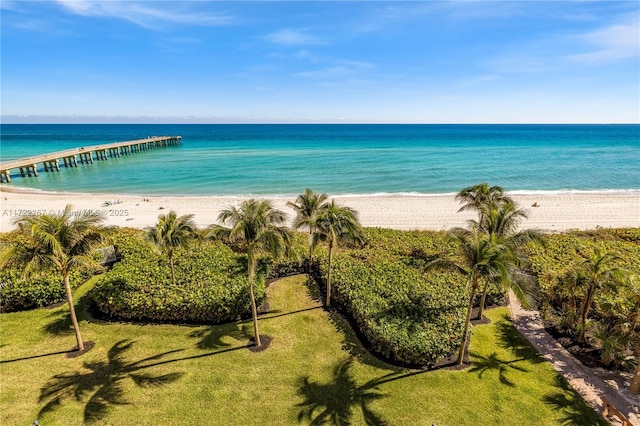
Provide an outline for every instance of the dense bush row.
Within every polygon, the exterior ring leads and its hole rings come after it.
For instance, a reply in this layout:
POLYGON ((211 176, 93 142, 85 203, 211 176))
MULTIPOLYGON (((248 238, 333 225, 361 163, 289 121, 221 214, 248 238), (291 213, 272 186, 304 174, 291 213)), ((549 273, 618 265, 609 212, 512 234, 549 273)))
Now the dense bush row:
MULTIPOLYGON (((629 272, 630 277, 629 281, 621 283, 614 288, 596 294, 594 299, 596 308, 599 312, 604 308, 609 311, 614 311, 622 315, 630 315, 634 312, 640 315, 640 306, 637 302, 640 289, 637 282, 640 275, 640 229, 604 229, 595 231, 575 231, 559 234, 552 234, 545 237, 546 243, 544 247, 531 245, 528 249, 532 271, 537 275, 539 284, 543 311, 553 308, 559 308, 567 300, 569 291, 559 278, 565 274, 580 267, 581 263, 598 249, 604 252, 611 252, 620 256, 619 266, 629 272)), ((575 296, 581 296, 585 290, 577 288, 575 292, 575 296)))
POLYGON ((579 330, 579 312, 587 290, 586 286, 571 279, 572 274, 582 269, 584 261, 597 253, 613 253, 620 257, 614 265, 627 271, 627 280, 599 287, 593 297, 593 303, 589 313, 586 333, 588 337, 587 343, 600 350, 601 361, 605 364, 624 366, 625 361, 631 361, 632 348, 640 333, 640 229, 601 229, 593 231, 577 231, 547 235, 545 247, 531 245, 528 249, 532 269, 537 276, 540 289, 541 310, 546 320, 560 332, 575 340, 579 330))
MULTIPOLYGON (((235 319, 249 312, 249 295, 243 258, 220 243, 194 241, 188 249, 178 251, 175 256, 176 286, 171 285, 169 265, 165 258, 152 252, 144 240, 141 231, 124 230, 117 235, 115 243, 125 259, 115 265, 96 286, 92 294, 92 299, 98 312, 106 318, 141 321, 200 323, 218 323, 235 319)), ((265 298, 264 277, 256 282, 256 297, 259 302, 265 298)))
MULTIPOLYGON (((418 365, 433 364, 452 353, 460 344, 467 297, 464 287, 465 279, 461 274, 438 271, 425 272, 424 267, 430 256, 452 250, 444 233, 424 232, 407 232, 384 229, 365 229, 368 244, 363 248, 341 250, 333 260, 333 294, 338 306, 351 317, 374 351, 389 359, 408 365, 418 365)), ((321 256, 321 275, 326 276, 327 262, 326 256, 321 256)))
MULTIPOLYGON (((18 311, 51 305, 65 300, 65 292, 60 273, 54 270, 46 271, 28 278, 23 278, 23 267, 14 263, 10 263, 0 270, 0 313, 18 311)), ((72 272, 70 276, 70 281, 72 288, 77 287, 89 278, 92 272, 86 269, 72 272)), ((2 234, 1 240, 4 245, 24 243, 17 234, 13 233, 2 234)))

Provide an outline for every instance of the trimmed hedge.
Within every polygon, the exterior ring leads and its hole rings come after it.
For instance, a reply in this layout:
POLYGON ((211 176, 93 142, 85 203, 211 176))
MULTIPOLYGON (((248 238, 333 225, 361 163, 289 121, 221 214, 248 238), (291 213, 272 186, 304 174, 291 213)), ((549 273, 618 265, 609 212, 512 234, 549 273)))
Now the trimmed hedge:
MULTIPOLYGON (((407 365, 432 365, 453 352, 460 345, 467 297, 464 277, 459 274, 439 271, 424 272, 424 265, 431 256, 456 249, 447 242, 446 234, 437 232, 410 232, 385 229, 371 228, 365 230, 367 245, 363 248, 352 248, 339 251, 333 259, 332 295, 339 308, 344 309, 368 341, 374 351, 391 360, 407 365)), ((320 268, 323 279, 327 271, 327 258, 326 253, 321 256, 320 268)))
MULTIPOLYGON (((177 251, 174 256, 176 286, 171 284, 170 271, 167 259, 152 252, 144 240, 142 232, 133 230, 124 230, 116 236, 115 243, 123 257, 94 289, 91 296, 99 315, 109 319, 140 321, 186 323, 219 323, 235 319, 250 312, 250 303, 244 256, 235 253, 221 243, 194 241, 189 249, 177 251)), ((261 273, 255 285, 256 299, 259 305, 265 297, 264 273, 261 273)))

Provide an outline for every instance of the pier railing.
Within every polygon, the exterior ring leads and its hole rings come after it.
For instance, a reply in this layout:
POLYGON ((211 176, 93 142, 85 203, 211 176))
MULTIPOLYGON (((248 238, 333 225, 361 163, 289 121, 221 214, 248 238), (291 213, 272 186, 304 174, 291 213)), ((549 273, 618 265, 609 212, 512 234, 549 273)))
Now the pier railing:
POLYGON ((21 176, 38 176, 38 164, 41 163, 45 171, 60 171, 60 160, 62 160, 65 167, 78 167, 78 163, 87 163, 91 164, 95 161, 103 161, 111 158, 162 147, 182 145, 182 136, 154 136, 143 139, 82 147, 22 158, 0 163, 0 182, 11 182, 11 170, 18 170, 21 176))

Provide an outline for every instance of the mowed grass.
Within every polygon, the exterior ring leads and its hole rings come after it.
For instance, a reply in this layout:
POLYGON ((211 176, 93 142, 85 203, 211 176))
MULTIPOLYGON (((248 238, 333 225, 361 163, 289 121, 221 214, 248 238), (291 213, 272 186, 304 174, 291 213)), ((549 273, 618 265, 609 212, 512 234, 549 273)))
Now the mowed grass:
POLYGON ((92 283, 77 291, 84 340, 96 342, 94 348, 78 358, 67 358, 65 352, 75 345, 66 307, 0 315, 0 425, 29 425, 37 418, 41 425, 74 425, 92 423, 108 425, 152 424, 183 425, 270 425, 322 423, 331 424, 448 425, 507 424, 512 425, 605 424, 584 402, 520 336, 507 319, 508 309, 502 308, 487 311, 493 323, 476 327, 470 349, 472 366, 465 370, 422 371, 393 368, 366 353, 341 316, 326 313, 303 275, 278 280, 268 290, 270 312, 259 319, 261 334, 273 338, 267 351, 255 353, 248 350, 252 321, 213 326, 143 325, 106 323, 89 318, 84 312, 82 295, 92 283))

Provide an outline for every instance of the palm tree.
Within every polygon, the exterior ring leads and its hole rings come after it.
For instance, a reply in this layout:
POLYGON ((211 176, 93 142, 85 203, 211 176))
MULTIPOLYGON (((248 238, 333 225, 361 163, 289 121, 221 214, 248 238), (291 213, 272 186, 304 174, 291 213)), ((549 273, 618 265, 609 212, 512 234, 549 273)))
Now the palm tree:
POLYGON ((326 291, 326 307, 330 307, 331 301, 331 283, 332 259, 336 245, 342 240, 348 241, 359 242, 363 240, 361 226, 358 220, 358 213, 354 210, 348 207, 338 205, 333 200, 323 208, 316 221, 316 232, 314 237, 315 241, 327 241, 329 252, 326 291))
POLYGON ((166 255, 169 261, 171 273, 172 284, 175 285, 175 276, 173 256, 175 250, 186 245, 189 239, 195 235, 196 226, 193 220, 193 214, 185 215, 178 217, 172 209, 167 215, 158 215, 158 223, 153 227, 146 228, 146 237, 158 250, 166 255))
MULTIPOLYGON (((436 258, 427 264, 427 269, 438 268, 447 268, 456 270, 466 275, 466 286, 470 291, 462 337, 462 341, 458 353, 457 365, 463 363, 469 336, 470 323, 474 300, 478 289, 482 281, 490 281, 498 279, 506 283, 512 279, 511 271, 513 260, 508 250, 503 246, 490 238, 486 235, 475 230, 468 230, 460 228, 454 228, 448 235, 457 246, 461 254, 460 263, 443 256, 436 258)), ((530 300, 522 293, 516 293, 524 306, 528 306, 530 300)))
MULTIPOLYGON (((512 261, 511 278, 507 282, 512 290, 517 293, 522 293, 523 297, 532 298, 533 279, 522 273, 520 268, 526 263, 526 257, 522 251, 523 246, 530 242, 544 243, 540 231, 532 229, 517 231, 522 220, 528 218, 525 210, 519 208, 515 202, 507 197, 498 200, 494 200, 477 206, 480 216, 479 220, 469 220, 470 227, 478 232, 482 233, 499 245, 508 253, 512 261)), ((478 314, 478 319, 482 318, 489 281, 485 281, 481 297, 478 314)))
POLYGON ((229 225, 228 229, 218 225, 211 226, 207 237, 223 239, 230 243, 237 244, 243 252, 247 254, 248 281, 256 347, 261 347, 261 342, 258 328, 257 315, 257 310, 254 292, 254 283, 258 257, 261 254, 269 254, 273 256, 277 256, 289 250, 292 236, 289 230, 282 225, 286 223, 287 217, 286 213, 274 208, 270 200, 262 200, 250 199, 241 203, 240 207, 230 207, 220 212, 218 219, 223 225, 229 225))
POLYGON ((585 343, 586 320, 591 306, 594 293, 602 287, 610 284, 625 277, 625 271, 615 266, 615 263, 621 259, 617 255, 608 252, 603 254, 598 249, 594 255, 586 259, 583 263, 583 274, 580 280, 581 284, 586 285, 586 293, 581 305, 580 316, 580 328, 578 338, 578 342, 585 343))
POLYGON ((499 186, 493 186, 489 187, 488 183, 477 184, 463 189, 456 195, 455 200, 465 204, 457 211, 475 210, 481 213, 481 219, 482 217, 482 211, 487 207, 497 205, 507 201, 511 201, 511 198, 506 195, 503 188, 499 186))
POLYGON ((315 246, 313 237, 316 230, 316 222, 318 217, 327 204, 328 195, 324 193, 319 194, 307 188, 304 194, 299 195, 294 203, 288 201, 287 205, 295 210, 296 216, 294 223, 294 229, 299 229, 304 228, 309 230, 309 244, 308 273, 310 274, 313 258, 313 250, 315 246))
POLYGON ((72 205, 67 205, 61 214, 41 215, 33 215, 21 217, 15 222, 18 226, 18 232, 24 235, 26 243, 9 247, 3 254, 1 263, 2 267, 9 262, 16 262, 24 266, 23 277, 42 271, 48 268, 54 268, 60 273, 65 290, 71 318, 77 342, 77 350, 81 352, 85 350, 74 306, 69 277, 70 273, 75 269, 86 267, 99 270, 100 266, 93 258, 93 254, 98 245, 103 241, 104 235, 108 228, 101 226, 104 217, 87 213, 79 214, 72 213, 72 205))

